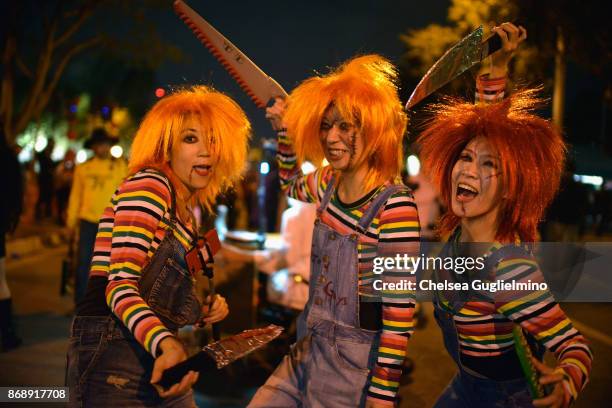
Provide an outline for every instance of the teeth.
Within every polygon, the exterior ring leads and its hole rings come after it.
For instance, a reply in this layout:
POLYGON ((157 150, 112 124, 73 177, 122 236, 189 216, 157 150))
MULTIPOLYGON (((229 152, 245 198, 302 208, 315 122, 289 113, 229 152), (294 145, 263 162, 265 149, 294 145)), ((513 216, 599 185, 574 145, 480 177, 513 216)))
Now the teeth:
POLYGON ((477 194, 478 192, 475 188, 464 183, 459 183, 458 186, 459 187, 469 191, 477 194))

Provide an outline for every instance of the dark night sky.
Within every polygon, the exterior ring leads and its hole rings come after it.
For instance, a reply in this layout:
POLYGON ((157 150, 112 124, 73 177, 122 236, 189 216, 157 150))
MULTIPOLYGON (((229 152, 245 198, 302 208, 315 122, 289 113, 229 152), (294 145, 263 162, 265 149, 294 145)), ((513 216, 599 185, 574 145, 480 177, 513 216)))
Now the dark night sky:
MULTIPOLYGON (((391 0, 320 1, 298 2, 274 0, 260 1, 216 1, 192 0, 187 3, 246 54, 263 70, 279 82, 288 92, 300 82, 310 76, 316 71, 323 72, 354 55, 362 53, 380 53, 396 63, 404 49, 399 37, 406 29, 423 27, 432 22, 445 22, 449 0, 430 0, 426 2, 391 0)), ((259 136, 268 136, 270 129, 262 111, 257 108, 193 34, 173 12, 160 15, 160 33, 165 39, 179 47, 191 58, 187 64, 166 63, 158 70, 157 77, 160 86, 202 83, 209 84, 235 98, 246 111, 254 126, 255 134, 259 136)))

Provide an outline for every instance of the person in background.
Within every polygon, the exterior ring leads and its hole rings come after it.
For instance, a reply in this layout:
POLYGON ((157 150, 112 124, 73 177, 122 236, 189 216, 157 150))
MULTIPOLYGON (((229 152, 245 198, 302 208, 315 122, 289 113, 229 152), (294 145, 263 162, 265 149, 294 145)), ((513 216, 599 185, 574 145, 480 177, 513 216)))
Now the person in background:
POLYGON ((36 207, 36 217, 38 221, 52 216, 53 212, 54 192, 54 172, 56 164, 51 158, 55 145, 55 141, 51 137, 43 150, 35 155, 38 166, 38 183, 39 195, 36 207))
POLYGON ((6 267, 5 263, 6 253, 6 234, 14 231, 18 224, 23 206, 23 200, 24 186, 21 168, 14 150, 8 144, 3 130, 4 126, 0 122, 0 173, 4 182, 3 198, 0 202, 0 323, 0 351, 8 351, 19 346, 22 341, 16 334, 13 317, 11 292, 6 279, 6 267))
POLYGON ((76 166, 67 212, 67 227, 72 235, 78 230, 77 269, 75 277, 75 304, 84 298, 99 219, 112 195, 127 174, 127 167, 124 160, 115 158, 110 155, 110 147, 119 141, 112 137, 102 128, 95 128, 83 147, 93 150, 94 156, 84 163, 76 166))
POLYGON ((310 276, 310 257, 312 241, 312 227, 316 218, 316 207, 312 204, 289 198, 289 207, 281 214, 281 226, 280 231, 281 243, 278 248, 257 250, 245 250, 224 241, 221 253, 222 261, 245 263, 253 263, 259 271, 269 275, 266 290, 266 301, 278 305, 285 307, 293 311, 303 311, 308 298, 308 284, 310 276))
POLYGON ((54 182, 57 208, 57 221, 59 225, 66 225, 67 209, 70 193, 72 187, 76 161, 76 153, 72 150, 67 150, 62 161, 57 166, 55 170, 54 182))

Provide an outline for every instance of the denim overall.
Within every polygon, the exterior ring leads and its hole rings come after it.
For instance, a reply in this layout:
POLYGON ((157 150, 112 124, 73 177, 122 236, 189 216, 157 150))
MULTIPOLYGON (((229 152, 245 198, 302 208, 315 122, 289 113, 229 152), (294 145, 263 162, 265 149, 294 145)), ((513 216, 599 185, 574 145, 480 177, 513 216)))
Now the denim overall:
POLYGON ((370 372, 376 362, 376 355, 381 332, 361 329, 359 319, 358 264, 358 233, 364 234, 375 216, 393 194, 406 187, 394 184, 378 194, 357 225, 354 234, 342 235, 320 221, 320 217, 330 200, 334 189, 334 179, 329 184, 318 210, 314 228, 311 257, 311 275, 309 285, 309 299, 304 310, 298 319, 298 340, 268 380, 257 392, 248 407, 286 408, 291 407, 357 407, 364 406, 370 372))
MULTIPOLYGON (((110 310, 110 316, 76 316, 73 321, 67 359, 66 383, 70 388, 70 407, 77 407, 191 407, 195 406, 192 391, 174 398, 162 399, 150 383, 150 379, 155 359, 137 341, 126 327, 110 310)), ((171 213, 171 225, 149 263, 144 269, 139 284, 139 290, 142 297, 167 328, 176 333, 181 326, 194 323, 200 318, 201 306, 195 294, 194 279, 188 269, 184 258, 186 251, 173 233, 176 224, 174 192, 171 187, 172 202, 171 213)))
MULTIPOLYGON (((445 347, 448 353, 454 360, 458 368, 458 372, 434 404, 434 408, 506 408, 533 407, 532 400, 525 377, 502 381, 490 379, 463 365, 461 361, 460 345, 454 320, 454 316, 461 310, 466 302, 465 299, 448 302, 452 313, 441 307, 439 293, 436 293, 434 301, 434 316, 442 332, 445 347)), ((490 258, 486 259, 485 267, 490 268, 510 252, 501 247, 490 258)), ((451 256, 451 238, 439 256, 444 257, 451 256)), ((504 366, 499 368, 504 371, 504 366)))

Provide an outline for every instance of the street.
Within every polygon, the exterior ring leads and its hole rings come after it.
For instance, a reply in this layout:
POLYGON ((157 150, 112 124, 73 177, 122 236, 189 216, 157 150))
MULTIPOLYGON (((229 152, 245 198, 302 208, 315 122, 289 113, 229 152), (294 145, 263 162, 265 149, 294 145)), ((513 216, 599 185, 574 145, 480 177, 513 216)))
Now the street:
MULTIPOLYGON (((61 262, 66 250, 65 245, 53 248, 46 248, 22 259, 7 262, 8 279, 13 295, 19 333, 25 341, 19 349, 0 354, 0 386, 14 385, 19 386, 35 385, 40 386, 64 385, 65 354, 72 307, 71 296, 59 297, 59 285, 61 262)), ((411 375, 403 378, 400 393, 402 398, 400 407, 431 406, 454 373, 455 367, 443 348, 441 337, 431 314, 431 305, 427 303, 424 307, 425 326, 418 329, 409 346, 409 353, 415 363, 415 369, 411 375)), ((591 381, 575 406, 580 407, 602 407, 610 405, 609 386, 612 380, 612 328, 609 324, 612 313, 612 304, 566 304, 564 308, 577 325, 591 341, 595 357, 591 381)), ((259 383, 265 379, 267 371, 248 364, 262 366, 255 358, 250 358, 247 363, 237 363, 214 378, 201 378, 196 388, 198 405, 202 407, 244 407, 259 383)))

